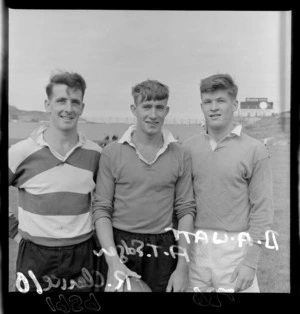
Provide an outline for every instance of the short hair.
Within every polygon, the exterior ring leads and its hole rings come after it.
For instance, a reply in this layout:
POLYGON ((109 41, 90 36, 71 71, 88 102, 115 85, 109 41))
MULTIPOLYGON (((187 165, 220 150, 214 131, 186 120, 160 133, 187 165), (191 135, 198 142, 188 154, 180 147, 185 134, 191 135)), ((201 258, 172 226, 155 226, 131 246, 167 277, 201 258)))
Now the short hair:
POLYGON ((50 77, 50 81, 46 87, 46 93, 49 99, 51 95, 53 88, 54 85, 61 84, 67 85, 69 88, 81 90, 82 94, 82 98, 83 97, 86 89, 86 83, 82 76, 80 74, 71 72, 61 72, 54 74, 50 77))
POLYGON ((216 74, 203 79, 202 78, 200 85, 200 89, 201 95, 204 93, 209 93, 214 92, 218 90, 227 90, 228 94, 234 99, 236 99, 238 91, 238 87, 237 86, 230 75, 228 74, 216 74))
POLYGON ((156 80, 147 80, 135 85, 132 89, 132 95, 134 99, 135 104, 146 101, 155 100, 153 101, 168 99, 169 97, 169 89, 166 85, 161 83, 156 80))

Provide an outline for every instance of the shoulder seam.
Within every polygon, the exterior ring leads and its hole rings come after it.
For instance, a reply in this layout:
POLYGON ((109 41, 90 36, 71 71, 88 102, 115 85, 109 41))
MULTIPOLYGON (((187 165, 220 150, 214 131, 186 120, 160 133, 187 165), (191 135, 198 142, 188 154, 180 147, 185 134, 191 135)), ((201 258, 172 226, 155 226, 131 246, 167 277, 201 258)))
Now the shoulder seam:
POLYGON ((15 152, 14 155, 15 157, 15 154, 19 155, 20 157, 13 161, 9 155, 9 169, 14 173, 15 173, 20 164, 27 158, 34 153, 42 149, 44 147, 42 147, 36 143, 33 139, 29 137, 29 138, 23 140, 11 146, 9 150, 10 153, 15 152), (25 154, 23 145, 28 145, 27 148, 29 153, 25 154), (33 142, 32 148, 28 146, 32 144, 29 142, 33 142))

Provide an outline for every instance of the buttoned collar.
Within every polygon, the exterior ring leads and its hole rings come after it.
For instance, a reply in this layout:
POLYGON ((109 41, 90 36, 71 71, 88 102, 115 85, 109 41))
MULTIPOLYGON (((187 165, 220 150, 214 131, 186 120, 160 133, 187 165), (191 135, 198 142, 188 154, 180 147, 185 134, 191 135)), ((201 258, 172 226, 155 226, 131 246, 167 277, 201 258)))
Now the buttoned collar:
POLYGON ((169 144, 173 142, 177 142, 177 141, 173 136, 171 132, 165 129, 162 129, 163 143, 163 144, 162 148, 158 151, 154 160, 150 162, 144 158, 144 156, 140 153, 135 145, 132 140, 132 137, 133 133, 136 129, 136 125, 131 125, 119 140, 118 143, 122 144, 127 143, 134 148, 139 158, 147 164, 150 165, 154 164, 160 155, 162 155, 167 149, 169 144))
MULTIPOLYGON (((129 144, 133 144, 132 139, 133 132, 136 130, 136 125, 131 125, 125 132, 121 138, 119 139, 118 143, 122 144, 126 142, 129 144)), ((167 147, 170 143, 174 142, 178 142, 177 141, 173 136, 171 132, 165 129, 162 129, 163 143, 163 147, 165 146, 167 147)))
MULTIPOLYGON (((39 126, 31 132, 30 137, 38 144, 42 146, 49 146, 49 145, 44 139, 44 133, 48 127, 47 125, 43 124, 44 125, 39 126)), ((81 146, 86 143, 86 138, 82 133, 78 132, 78 135, 79 139, 76 145, 76 147, 79 146, 81 146)))
POLYGON ((68 159, 69 156, 73 153, 75 149, 82 146, 86 143, 86 139, 84 135, 79 132, 78 131, 78 136, 79 138, 77 144, 72 148, 69 151, 65 156, 63 156, 53 148, 50 144, 45 141, 44 136, 44 134, 45 130, 49 127, 46 125, 41 125, 31 132, 30 136, 37 144, 43 147, 48 147, 49 149, 55 157, 64 162, 68 159))

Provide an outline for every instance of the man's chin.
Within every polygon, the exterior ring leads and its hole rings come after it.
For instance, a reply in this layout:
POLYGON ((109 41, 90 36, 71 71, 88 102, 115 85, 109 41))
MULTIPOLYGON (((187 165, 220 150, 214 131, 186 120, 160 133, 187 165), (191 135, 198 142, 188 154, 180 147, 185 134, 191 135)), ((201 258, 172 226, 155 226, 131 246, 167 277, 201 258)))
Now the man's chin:
POLYGON ((156 129, 152 128, 154 129, 148 129, 147 128, 146 133, 151 136, 155 135, 159 133, 161 133, 161 128, 154 128, 156 129))
POLYGON ((208 127, 212 129, 217 129, 215 130, 220 129, 223 127, 224 127, 224 126, 221 121, 210 121, 207 125, 208 127))
POLYGON ((68 132, 76 129, 77 128, 77 124, 75 123, 71 123, 73 124, 66 124, 60 125, 56 128, 62 132, 68 132))

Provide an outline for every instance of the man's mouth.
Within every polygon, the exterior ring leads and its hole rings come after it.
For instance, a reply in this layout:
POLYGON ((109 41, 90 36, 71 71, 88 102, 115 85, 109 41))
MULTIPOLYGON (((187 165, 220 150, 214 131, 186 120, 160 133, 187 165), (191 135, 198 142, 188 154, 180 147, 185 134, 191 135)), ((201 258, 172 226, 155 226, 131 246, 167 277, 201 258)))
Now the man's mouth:
POLYGON ((151 126, 154 126, 158 124, 160 122, 151 122, 147 121, 149 122, 145 122, 151 126))
POLYGON ((70 121, 74 119, 74 117, 70 116, 61 116, 59 117, 67 121, 70 121))
POLYGON ((221 116, 221 114, 212 114, 208 116, 211 118, 217 118, 221 116))

